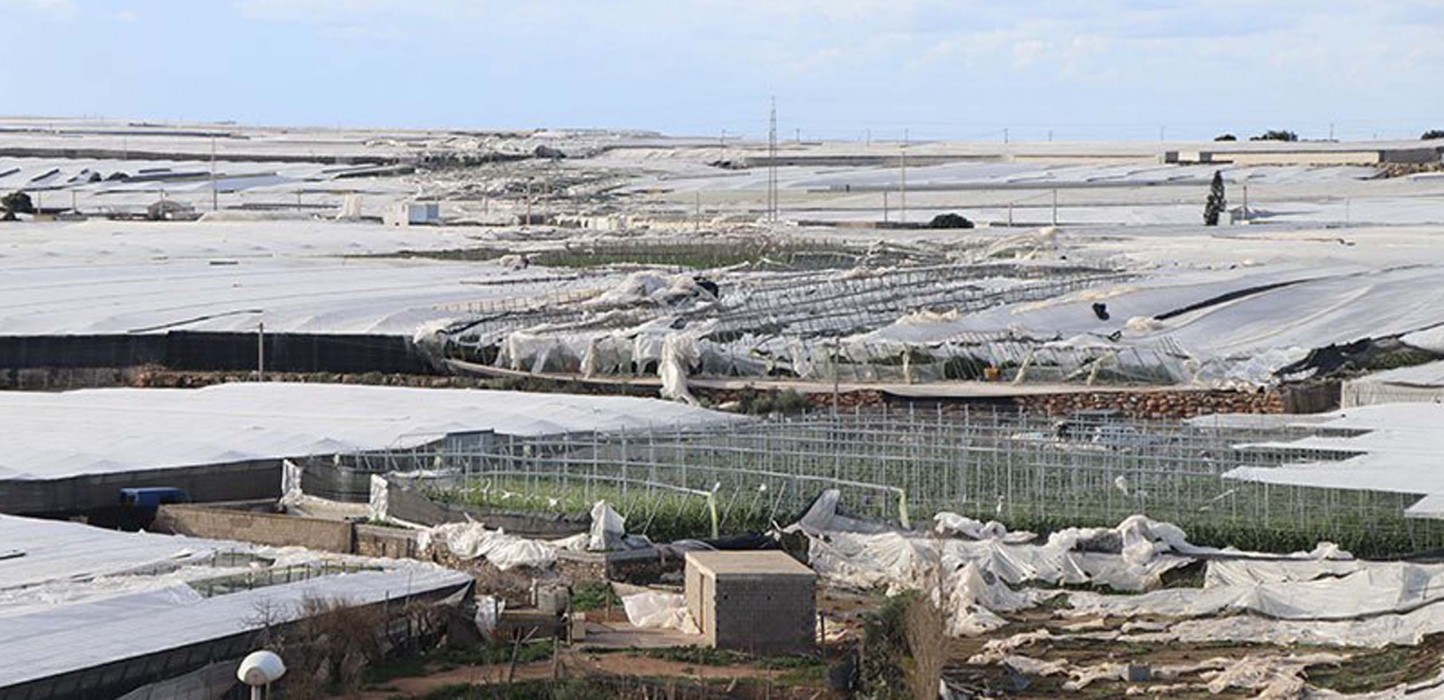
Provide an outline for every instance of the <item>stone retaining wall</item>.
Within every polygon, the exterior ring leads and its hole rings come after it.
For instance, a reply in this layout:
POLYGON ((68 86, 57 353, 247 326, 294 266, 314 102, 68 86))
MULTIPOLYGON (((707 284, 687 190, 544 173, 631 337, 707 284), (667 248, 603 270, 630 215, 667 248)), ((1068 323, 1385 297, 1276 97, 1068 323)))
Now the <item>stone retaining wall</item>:
POLYGON ((1174 392, 1100 392, 1013 397, 1013 403, 1026 412, 1055 416, 1061 416, 1084 410, 1117 410, 1129 418, 1142 419, 1177 419, 1221 413, 1277 414, 1286 412, 1286 400, 1281 392, 1195 391, 1178 391, 1174 392))

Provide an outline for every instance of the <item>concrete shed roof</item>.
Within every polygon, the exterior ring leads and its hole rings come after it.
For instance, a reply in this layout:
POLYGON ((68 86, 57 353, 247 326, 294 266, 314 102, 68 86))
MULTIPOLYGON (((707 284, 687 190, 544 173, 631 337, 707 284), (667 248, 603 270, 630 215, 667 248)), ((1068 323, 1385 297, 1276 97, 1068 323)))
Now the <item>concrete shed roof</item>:
POLYGON ((771 550, 769 551, 724 551, 690 552, 686 555, 688 564, 695 566, 704 573, 717 577, 773 576, 798 576, 815 577, 815 572, 782 551, 771 550))

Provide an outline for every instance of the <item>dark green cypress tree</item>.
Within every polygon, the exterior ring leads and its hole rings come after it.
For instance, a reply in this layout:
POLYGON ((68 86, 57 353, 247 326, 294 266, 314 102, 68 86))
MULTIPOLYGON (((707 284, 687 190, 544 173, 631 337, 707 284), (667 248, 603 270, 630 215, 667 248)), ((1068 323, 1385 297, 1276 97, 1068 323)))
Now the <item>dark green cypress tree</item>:
POLYGON ((1217 226, 1221 214, 1226 210, 1226 199, 1224 182, 1220 171, 1216 171, 1213 177, 1209 195, 1207 199, 1204 214, 1204 221, 1206 226, 1217 226))

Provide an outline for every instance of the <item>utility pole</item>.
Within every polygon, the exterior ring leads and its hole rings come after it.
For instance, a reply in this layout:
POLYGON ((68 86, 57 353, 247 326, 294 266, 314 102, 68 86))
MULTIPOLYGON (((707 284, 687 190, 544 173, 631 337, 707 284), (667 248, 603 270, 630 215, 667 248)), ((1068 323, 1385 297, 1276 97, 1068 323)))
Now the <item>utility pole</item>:
POLYGON ((1159 132, 1159 141, 1161 142, 1165 141, 1165 127, 1160 125, 1159 132))
POLYGON ((885 188, 883 191, 883 222, 886 223, 889 221, 889 206, 888 197, 889 193, 885 188))
POLYGON ((217 148, 216 137, 212 134, 211 141, 210 183, 212 188, 212 206, 213 211, 218 211, 218 195, 216 165, 217 157, 217 148))
POLYGON ((871 129, 869 128, 865 130, 865 146, 870 148, 871 138, 871 129))
POLYGON ((777 193, 777 120, 775 96, 772 96, 771 101, 769 124, 768 157, 768 222, 776 222, 778 205, 777 193))
POLYGON ((1332 121, 1329 126, 1329 141, 1335 141, 1335 125, 1332 121))
POLYGON ((696 192, 695 207, 695 230, 700 232, 701 224, 702 220, 701 215, 701 192, 700 189, 696 192))
POLYGON ((1003 130, 1003 141, 1005 145, 1010 143, 1010 139, 1009 128, 1005 127, 1003 130))
POLYGON ((525 199, 525 218, 524 225, 529 227, 532 222, 532 180, 529 176, 526 182, 525 199))
POLYGON ((1052 190, 1052 226, 1058 226, 1058 191, 1056 188, 1052 190))
POLYGON ((800 128, 795 128, 795 143, 800 145, 801 141, 800 136, 800 128))

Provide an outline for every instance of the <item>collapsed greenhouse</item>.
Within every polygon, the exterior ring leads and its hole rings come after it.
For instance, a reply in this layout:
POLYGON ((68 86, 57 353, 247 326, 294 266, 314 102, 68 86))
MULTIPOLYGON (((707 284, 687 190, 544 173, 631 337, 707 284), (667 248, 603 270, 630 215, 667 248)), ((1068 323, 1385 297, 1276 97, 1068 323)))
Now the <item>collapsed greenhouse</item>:
MULTIPOLYGON (((1267 266, 1214 262, 1169 270, 1105 254, 1083 234, 1044 229, 958 247, 893 243, 868 247, 836 242, 815 242, 821 260, 784 247, 788 256, 767 254, 782 243, 739 239, 731 243, 757 252, 729 266, 645 269, 533 300, 471 309, 472 313, 418 334, 417 340, 454 370, 476 374, 565 376, 595 381, 659 381, 668 396, 686 398, 686 380, 740 378, 822 383, 914 384, 950 380, 1226 387, 1266 386, 1328 373, 1331 349, 1353 344, 1434 356, 1434 346, 1418 333, 1442 322, 1433 304, 1399 306, 1388 301, 1399 293, 1440 288, 1438 271, 1428 266, 1377 267, 1327 259, 1290 261, 1267 266)), ((539 255, 607 257, 614 247, 636 257, 665 254, 677 245, 663 238, 625 244, 592 242, 539 255)), ((726 237, 708 243, 708 247, 728 247, 726 237)))

